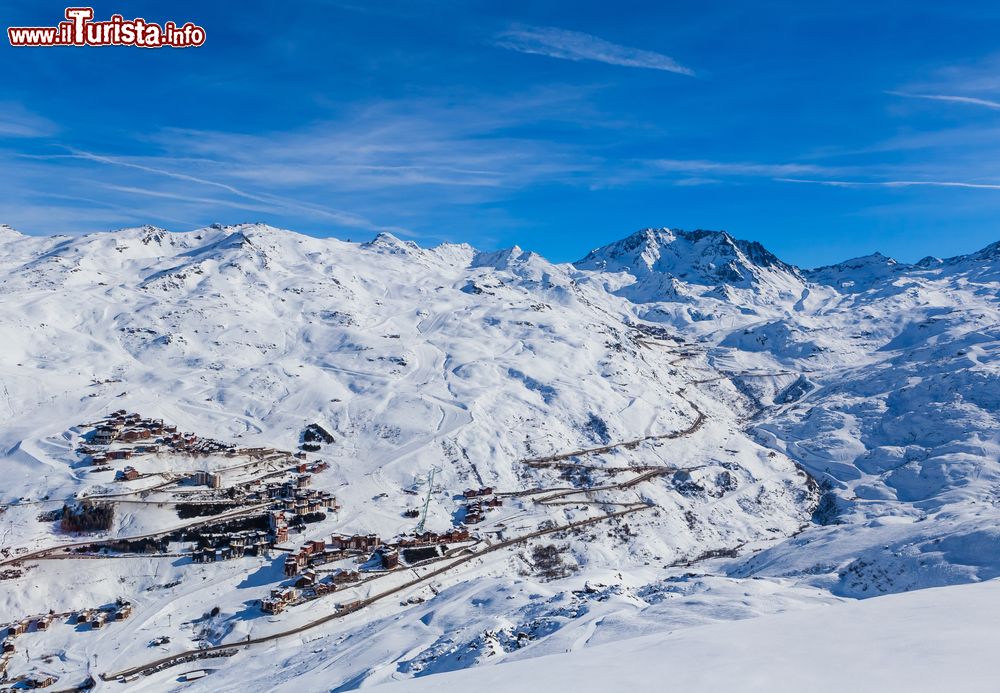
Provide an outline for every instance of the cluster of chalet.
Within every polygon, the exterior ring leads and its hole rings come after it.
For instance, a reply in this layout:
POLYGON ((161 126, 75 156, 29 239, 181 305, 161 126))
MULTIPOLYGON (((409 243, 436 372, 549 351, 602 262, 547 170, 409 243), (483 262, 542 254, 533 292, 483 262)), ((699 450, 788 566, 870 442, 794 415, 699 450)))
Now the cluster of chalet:
MULTIPOLYGON (((237 451, 234 445, 215 440, 201 438, 192 433, 179 432, 177 426, 167 424, 161 419, 144 418, 139 413, 129 413, 125 410, 117 410, 97 424, 88 441, 78 449, 81 454, 87 455, 92 465, 104 465, 112 461, 129 460, 138 455, 159 452, 163 447, 173 451, 199 455, 208 455, 220 453, 232 455, 237 451)), ((116 475, 119 480, 132 480, 139 477, 138 472, 130 472, 130 466, 116 475)))
POLYGON ((464 527, 457 527, 442 533, 438 533, 430 531, 426 531, 420 534, 415 534, 402 537, 395 542, 394 546, 401 549, 452 543, 458 543, 470 540, 470 533, 468 529, 464 527))
POLYGON ((202 438, 192 433, 174 433, 171 437, 165 438, 164 443, 174 451, 195 455, 227 454, 231 456, 236 454, 237 449, 235 445, 212 439, 202 438))
POLYGON ((268 598, 262 600, 261 607, 264 612, 270 614, 279 614, 284 611, 286 607, 291 605, 299 601, 299 591, 295 588, 287 587, 272 589, 268 598))
POLYGON ((286 511, 298 516, 319 512, 327 509, 334 510, 339 509, 335 496, 328 492, 316 490, 299 488, 288 494, 282 493, 275 498, 276 504, 286 511))
POLYGON ((377 534, 332 535, 330 541, 316 540, 309 541, 286 557, 283 572, 286 577, 297 577, 294 586, 273 589, 269 598, 262 600, 261 607, 266 614, 279 614, 289 606, 333 592, 340 584, 356 582, 360 577, 357 571, 337 570, 319 580, 316 566, 354 555, 372 554, 370 561, 377 561, 381 570, 394 570, 400 566, 400 551, 408 549, 464 542, 471 539, 470 531, 465 527, 457 527, 442 533, 427 531, 417 534, 403 536, 391 543, 383 543, 377 534))
POLYGON ((300 462, 297 467, 297 472, 301 474, 308 472, 308 473, 315 474, 323 471, 329 468, 329 463, 322 461, 312 463, 300 462))
POLYGON ((332 535, 329 546, 332 550, 345 552, 349 551, 362 552, 367 552, 373 550, 382 544, 380 538, 374 534, 361 535, 360 533, 355 535, 332 535))
POLYGON ((330 542, 316 540, 308 542, 296 552, 290 554, 286 559, 284 565, 284 574, 288 577, 292 577, 301 573, 308 567, 322 564, 341 559, 350 554, 367 553, 373 551, 382 545, 380 538, 375 534, 346 536, 338 535, 332 536, 330 542))
POLYGON ((285 511, 296 516, 301 516, 326 510, 339 510, 335 496, 328 492, 310 488, 312 481, 312 474, 325 470, 329 466, 324 461, 310 465, 301 462, 297 467, 298 474, 294 479, 268 484, 260 483, 250 486, 250 491, 246 496, 247 501, 274 501, 273 508, 285 511))
MULTIPOLYGON (((269 500, 275 500, 275 508, 285 510, 300 515, 322 511, 324 509, 337 509, 336 498, 332 494, 310 489, 313 474, 329 469, 329 464, 325 462, 309 463, 302 461, 296 464, 294 470, 298 475, 293 479, 275 483, 266 483, 258 478, 239 487, 243 494, 242 499, 251 502, 269 500)), ((202 470, 194 473, 190 478, 191 483, 215 490, 222 488, 223 479, 221 473, 202 470)), ((255 448, 246 450, 257 456, 276 454, 274 450, 255 448)))
POLYGON ((133 607, 129 601, 119 598, 113 606, 102 607, 95 609, 85 609, 80 611, 75 614, 75 622, 78 624, 90 624, 92 628, 98 629, 103 628, 105 624, 112 620, 117 621, 121 621, 128 618, 132 615, 133 607))
POLYGON ((275 535, 259 530, 244 530, 230 533, 219 533, 203 534, 200 539, 200 545, 193 550, 193 561, 203 563, 221 561, 242 557, 247 555, 256 556, 264 556, 274 544, 275 535))
POLYGON ((274 614, 281 613, 287 606, 319 597, 334 592, 343 584, 357 582, 360 578, 358 571, 337 570, 319 580, 316 570, 312 568, 306 568, 298 578, 293 587, 288 587, 272 589, 269 598, 262 600, 261 607, 265 613, 274 614))
POLYGON ((484 487, 479 489, 468 489, 463 493, 466 500, 464 520, 465 524, 477 524, 483 521, 486 511, 502 507, 503 503, 499 497, 493 495, 494 492, 492 487, 484 487))
POLYGON ((312 540, 287 557, 284 564, 284 573, 288 578, 303 574, 307 569, 352 555, 371 553, 372 559, 376 559, 384 570, 392 570, 399 566, 399 551, 403 549, 462 542, 470 540, 470 533, 467 528, 459 527, 440 533, 427 531, 417 535, 404 536, 391 543, 383 543, 376 534, 332 535, 330 542, 312 540))
POLYGON ((328 555, 325 541, 320 540, 316 540, 308 542, 297 551, 288 555, 285 560, 283 569, 285 577, 292 577, 302 572, 314 562, 321 563, 334 559, 328 555))
POLYGON ((177 426, 165 425, 162 419, 153 419, 143 418, 139 413, 129 413, 124 410, 118 410, 102 421, 98 423, 88 442, 80 447, 80 452, 89 456, 91 464, 97 465, 112 460, 129 459, 134 455, 157 452, 166 440, 178 435, 177 426), (129 443, 132 447, 119 447, 112 449, 108 446, 116 443, 129 443))
POLYGON ((305 597, 310 596, 309 591, 311 589, 315 597, 335 590, 339 585, 356 582, 361 578, 359 572, 340 569, 334 571, 321 580, 317 580, 317 573, 315 569, 309 568, 304 571, 295 584, 296 588, 303 590, 305 597))
POLYGON ((23 689, 40 689, 47 688, 53 685, 58 681, 58 677, 52 674, 45 672, 34 672, 26 678, 20 678, 18 684, 18 688, 23 689))
POLYGON ((19 621, 5 625, 0 630, 5 636, 2 645, 2 657, 0 657, 0 672, 4 672, 9 658, 16 650, 15 639, 19 636, 30 632, 47 631, 58 617, 67 616, 77 624, 90 624, 92 628, 103 628, 108 621, 121 621, 131 617, 133 610, 133 606, 129 601, 119 598, 114 604, 92 609, 85 609, 75 613, 58 615, 53 612, 40 616, 24 618, 19 621))
POLYGON ((199 534, 197 545, 192 550, 192 561, 199 563, 206 563, 229 560, 246 556, 264 556, 273 546, 287 541, 289 530, 286 515, 283 510, 271 510, 268 516, 268 530, 250 529, 199 534))
POLYGON ((177 433, 177 426, 165 425, 162 419, 153 419, 145 418, 137 413, 129 413, 125 410, 118 410, 98 424, 91 439, 92 443, 98 445, 109 445, 118 440, 125 442, 135 442, 177 433))
POLYGON ((4 626, 4 633, 8 636, 5 642, 10 644, 12 650, 13 648, 13 639, 20 635, 37 631, 43 631, 48 630, 56 618, 54 613, 49 613, 42 616, 34 616, 27 618, 23 618, 16 623, 12 623, 4 626))

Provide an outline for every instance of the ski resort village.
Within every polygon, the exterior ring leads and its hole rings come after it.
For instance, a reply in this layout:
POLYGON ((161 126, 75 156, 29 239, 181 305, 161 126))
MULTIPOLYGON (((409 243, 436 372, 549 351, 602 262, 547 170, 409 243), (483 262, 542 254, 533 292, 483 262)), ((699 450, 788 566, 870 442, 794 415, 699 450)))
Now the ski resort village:
MULTIPOLYGON (((67 611, 62 600, 37 613, 23 613, 3 627, 3 680, 16 687, 86 690, 96 685, 96 678, 126 683, 175 667, 196 666, 194 680, 210 673, 212 660, 295 635, 402 596, 398 609, 436 594, 436 580, 466 564, 482 564, 490 552, 521 550, 526 566, 554 578, 568 575, 567 546, 550 543, 604 524, 604 532, 630 534, 625 518, 632 513, 654 510, 656 503, 636 492, 644 482, 676 478, 681 491, 695 469, 669 465, 613 466, 584 463, 620 448, 635 449, 648 441, 694 435, 705 418, 692 404, 693 419, 685 430, 520 461, 528 471, 547 470, 549 484, 526 489, 499 490, 487 485, 454 490, 436 482, 437 466, 411 484, 373 495, 373 527, 395 526, 392 537, 371 532, 343 533, 337 489, 350 506, 353 484, 337 483, 326 453, 337 446, 337 438, 318 422, 304 426, 296 452, 264 447, 243 447, 180 430, 176 425, 121 409, 51 437, 76 453, 69 466, 91 489, 67 501, 22 497, 4 508, 4 514, 36 513, 36 534, 19 546, 2 548, 3 579, 41 581, 46 572, 78 573, 77 563, 109 575, 132 563, 170 572, 171 580, 145 589, 179 596, 193 583, 197 594, 217 600, 188 620, 152 619, 127 629, 128 637, 147 641, 136 662, 117 671, 99 671, 97 657, 72 663, 44 650, 50 637, 70 646, 102 636, 93 631, 116 628, 133 615, 133 603, 124 597, 67 611), (234 605, 205 582, 232 579, 232 574, 251 573, 258 598, 241 600, 238 613, 240 637, 216 639, 234 605), (452 516, 447 527, 427 528, 431 502, 452 516), (565 505, 564 522, 555 522, 543 509, 565 505), (121 532, 123 515, 138 534, 121 532), (214 578, 211 564, 231 563, 214 578), (194 646, 179 652, 173 644, 188 641, 194 646), (288 623, 275 617, 286 612, 296 614, 288 623)), ((358 528, 367 514, 359 508, 353 527, 358 528)), ((530 641, 530 633, 518 632, 516 639, 530 641)), ((126 585, 127 569, 117 582, 126 585)))
MULTIPOLYGON (((251 224, 174 232, 148 226, 80 236, 30 237, 0 226, 0 472, 0 690, 334 691, 431 685, 434 675, 500 663, 514 672, 535 671, 527 660, 574 651, 561 670, 565 682, 612 656, 588 660, 587 651, 632 638, 679 643, 731 621, 781 619, 780 612, 837 614, 858 601, 890 594, 902 610, 908 592, 932 587, 971 590, 1000 574, 998 396, 1000 249, 909 265, 876 255, 810 271, 787 265, 760 245, 722 232, 645 229, 562 265, 516 247, 488 253, 453 243, 424 248, 386 233, 357 244, 251 224)), ((471 683, 455 689, 515 690, 471 683)), ((540 690, 526 674, 517 690, 540 690)))

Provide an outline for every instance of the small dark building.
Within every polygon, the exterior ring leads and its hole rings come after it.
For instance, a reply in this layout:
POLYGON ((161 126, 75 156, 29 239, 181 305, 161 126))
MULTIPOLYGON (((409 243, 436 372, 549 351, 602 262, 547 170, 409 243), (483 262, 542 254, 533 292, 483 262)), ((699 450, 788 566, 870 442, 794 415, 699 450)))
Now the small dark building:
POLYGON ((376 552, 381 562, 381 567, 385 570, 391 570, 397 568, 399 565, 399 553, 396 549, 392 549, 387 547, 381 547, 376 552))

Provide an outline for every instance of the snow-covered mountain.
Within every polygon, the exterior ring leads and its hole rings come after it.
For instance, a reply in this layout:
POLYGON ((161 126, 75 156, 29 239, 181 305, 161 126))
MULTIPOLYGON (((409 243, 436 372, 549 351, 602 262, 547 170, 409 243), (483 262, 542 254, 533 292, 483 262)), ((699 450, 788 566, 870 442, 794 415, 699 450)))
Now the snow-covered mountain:
POLYGON ((619 292, 634 302, 651 302, 680 297, 708 296, 725 300, 738 296, 771 299, 800 290, 803 282, 797 269, 783 262, 758 243, 735 239, 726 232, 673 230, 664 228, 642 230, 614 243, 592 251, 575 265, 578 269, 632 275, 636 281, 619 292))
MULTIPOLYGON (((384 233, 362 244, 308 237, 258 224, 177 233, 150 227, 71 237, 29 237, 0 226, 0 443, 5 471, 2 548, 10 558, 70 541, 44 513, 74 499, 118 493, 113 470, 88 469, 76 451, 88 423, 120 408, 162 418, 199 435, 250 446, 295 450, 305 425, 321 421, 337 441, 315 454, 331 466, 314 483, 336 493, 341 509, 291 541, 370 532, 392 538, 416 525, 400 511, 423 502, 433 469, 425 527, 440 532, 463 520, 462 490, 489 486, 504 494, 504 507, 478 526, 480 554, 357 612, 314 625, 335 600, 319 600, 268 619, 254 605, 283 580, 280 555, 195 565, 185 556, 24 561, 0 597, 0 622, 129 598, 139 615, 126 626, 82 633, 66 628, 24 634, 61 678, 118 671, 185 649, 267 638, 301 626, 303 631, 211 663, 215 672, 192 689, 237 690, 251 673, 263 688, 316 680, 334 691, 498 661, 560 652, 621 637, 925 587, 979 581, 1000 575, 998 312, 1000 252, 993 246, 971 255, 908 265, 877 255, 803 272, 756 244, 711 231, 643 230, 566 265, 517 248, 488 252, 450 243, 427 249, 384 233), (162 635, 171 643, 151 651, 145 644, 162 635)), ((136 537, 179 519, 142 495, 119 502, 109 537, 136 537)), ((142 679, 151 691, 174 687, 179 670, 170 668, 142 679)), ((19 647, 7 669, 25 672, 35 665, 19 647)), ((163 459, 166 475, 203 463, 163 459)), ((352 600, 379 593, 361 584, 352 600)))

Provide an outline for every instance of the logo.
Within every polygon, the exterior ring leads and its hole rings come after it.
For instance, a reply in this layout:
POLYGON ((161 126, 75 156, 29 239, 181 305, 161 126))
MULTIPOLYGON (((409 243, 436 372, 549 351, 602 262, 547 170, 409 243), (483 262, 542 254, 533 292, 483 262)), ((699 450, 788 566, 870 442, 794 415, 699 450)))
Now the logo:
POLYGON ((203 45, 206 39, 205 29, 190 22, 180 25, 172 21, 161 24, 149 22, 142 18, 127 20, 121 15, 113 14, 108 21, 93 21, 95 11, 90 7, 70 7, 65 10, 65 20, 53 27, 9 27, 7 31, 10 44, 16 47, 67 46, 132 46, 144 48, 159 48, 163 47, 180 48, 197 47, 203 45))

